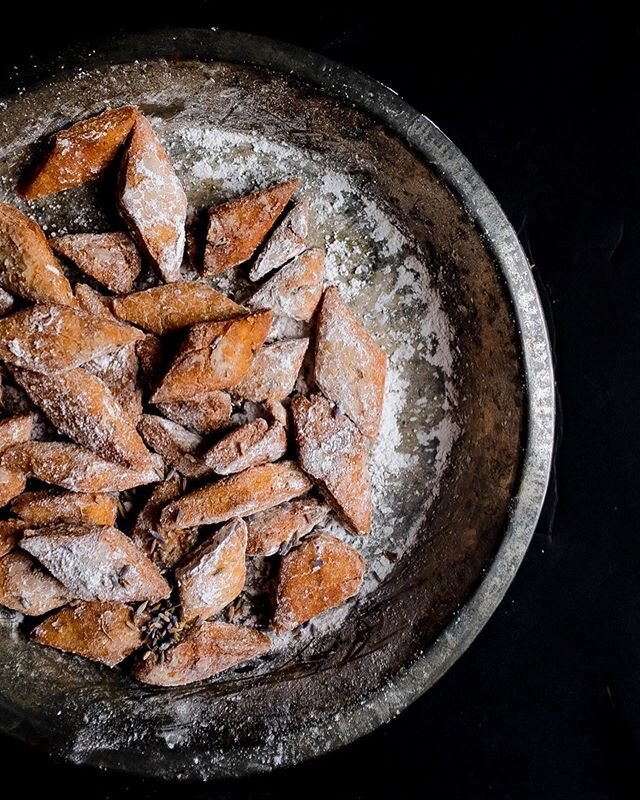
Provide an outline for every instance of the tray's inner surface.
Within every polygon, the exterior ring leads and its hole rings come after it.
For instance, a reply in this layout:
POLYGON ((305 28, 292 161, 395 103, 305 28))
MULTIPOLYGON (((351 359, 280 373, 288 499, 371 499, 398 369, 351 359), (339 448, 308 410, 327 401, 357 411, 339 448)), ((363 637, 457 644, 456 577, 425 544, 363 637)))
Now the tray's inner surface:
MULTIPOLYGON (((0 725, 16 725, 76 759, 146 770, 160 753, 167 772, 212 774, 222 765, 231 772, 242 756, 286 761, 292 732, 304 727, 306 737, 340 738, 340 710, 362 701, 434 639, 478 581, 500 538, 516 473, 522 417, 522 390, 514 327, 504 293, 478 232, 430 168, 370 119, 324 95, 280 75, 238 65, 156 62, 103 68, 36 90, 8 107, 0 134, 1 196, 15 203, 13 188, 22 165, 45 134, 111 104, 136 103, 148 114, 167 146, 195 210, 290 176, 301 176, 315 215, 313 239, 327 249, 327 275, 386 350, 390 361, 382 434, 373 454, 374 528, 370 537, 356 538, 334 529, 362 551, 369 565, 361 598, 276 642, 273 653, 253 668, 237 670, 207 684, 166 692, 143 689, 124 675, 28 643, 18 629, 15 614, 0 615, 0 725)), ((28 208, 51 234, 112 229, 118 222, 113 210, 111 176, 100 185, 39 201, 28 208)), ((225 277, 217 285, 223 289, 237 290, 225 277)))

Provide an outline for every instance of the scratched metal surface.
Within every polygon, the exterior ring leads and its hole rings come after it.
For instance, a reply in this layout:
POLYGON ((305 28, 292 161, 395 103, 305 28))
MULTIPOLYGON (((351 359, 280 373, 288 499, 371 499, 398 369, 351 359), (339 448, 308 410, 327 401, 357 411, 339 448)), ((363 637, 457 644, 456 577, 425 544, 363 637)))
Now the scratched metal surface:
MULTIPOLYGON (((553 426, 552 376, 544 324, 524 255, 494 201, 459 153, 433 125, 373 82, 322 60, 260 40, 208 32, 186 32, 177 44, 169 36, 124 43, 108 64, 61 77, 10 102, 4 112, 0 143, 3 195, 12 199, 12 187, 33 142, 77 117, 90 114, 108 102, 138 102, 159 127, 180 167, 193 205, 203 205, 243 184, 277 177, 287 160, 305 178, 320 212, 319 237, 329 237, 340 227, 346 251, 358 250, 361 259, 344 257, 337 276, 347 289, 353 277, 365 286, 353 301, 358 312, 375 320, 372 308, 408 256, 417 259, 425 291, 409 305, 395 295, 379 335, 392 356, 425 318, 437 329, 454 358, 449 374, 425 352, 403 362, 408 382, 408 408, 428 398, 403 434, 403 447, 422 429, 458 430, 444 469, 436 457, 445 440, 415 449, 416 461, 391 484, 387 511, 378 510, 378 528, 388 517, 399 559, 380 581, 370 580, 362 600, 331 622, 288 643, 250 673, 234 672, 206 684, 169 691, 144 689, 125 676, 27 643, 11 614, 0 618, 0 726, 74 760, 173 777, 209 777, 269 769, 336 747, 382 723, 435 681, 472 640, 501 597, 518 566, 535 524, 547 481, 553 426), (192 131, 215 131, 221 159, 237 159, 237 169, 194 169, 210 154, 211 142, 192 131), (374 229, 383 222, 402 232, 403 252, 383 253, 374 229), (185 56, 206 53, 228 63, 145 59, 145 54, 168 54, 177 48, 185 56), (369 109, 369 114, 308 84, 321 84, 369 109), (335 191, 346 182, 358 190, 345 192, 337 205, 335 191), (280 69, 274 72, 232 62, 240 60, 280 69), (364 257, 369 267, 364 277, 355 271, 364 257), (376 207, 363 210, 362 196, 376 207)), ((84 191, 40 204, 36 212, 52 229, 108 227, 112 223, 98 192, 84 191)), ((365 545, 370 561, 379 555, 380 540, 365 545)))

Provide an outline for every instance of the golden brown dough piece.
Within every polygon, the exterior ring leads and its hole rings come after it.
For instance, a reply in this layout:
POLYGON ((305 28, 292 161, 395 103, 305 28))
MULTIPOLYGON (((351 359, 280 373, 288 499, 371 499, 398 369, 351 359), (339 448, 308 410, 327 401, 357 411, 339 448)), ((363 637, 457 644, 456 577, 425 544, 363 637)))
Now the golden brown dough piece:
POLYGON ((0 320, 0 358, 11 364, 47 374, 55 374, 72 369, 142 338, 143 334, 134 327, 64 306, 44 305, 35 305, 0 320))
POLYGON ((170 478, 155 486, 151 494, 139 514, 131 533, 131 538, 142 551, 146 553, 152 561, 163 569, 167 567, 172 567, 190 551, 198 540, 197 531, 160 525, 160 515, 163 508, 171 501, 179 497, 182 491, 181 481, 178 477, 170 478))
POLYGON ((232 408, 231 398, 226 392, 218 391, 205 393, 188 401, 178 402, 157 403, 157 407, 165 417, 179 424, 194 430, 202 435, 206 435, 215 431, 226 424, 230 419, 232 408))
POLYGON ((336 287, 329 287, 324 293, 317 322, 314 379, 324 394, 348 416, 367 437, 375 438, 379 430, 382 411, 387 363, 386 355, 341 300, 336 287))
POLYGON ((254 294, 248 302, 249 308, 269 308, 276 315, 307 322, 312 318, 322 295, 324 267, 324 251, 318 248, 313 248, 306 251, 284 266, 264 283, 254 294))
POLYGON ((10 519, 0 521, 0 559, 11 551, 17 548, 18 544, 23 532, 28 526, 26 522, 20 519, 10 519))
MULTIPOLYGON (((0 454, 11 446, 28 441, 31 437, 34 421, 34 417, 30 412, 0 421, 0 454)), ((0 507, 4 506, 11 500, 23 492, 26 485, 26 477, 23 470, 14 470, 4 466, 0 466, 0 507)))
POLYGON ((168 283, 179 279, 185 244, 185 226, 187 207, 187 200, 184 190, 166 153, 148 120, 139 114, 124 156, 120 174, 120 186, 119 207, 132 235, 153 263, 161 277, 168 283))
POLYGON ((115 315, 122 320, 136 325, 159 336, 200 323, 227 320, 247 313, 246 309, 204 283, 190 282, 160 285, 122 297, 113 299, 112 305, 115 315))
POLYGON ((240 472, 254 466, 276 461, 284 455, 287 445, 285 429, 277 422, 270 427, 266 420, 259 418, 233 430, 221 439, 211 448, 207 451, 203 458, 207 466, 219 475, 227 475, 240 472))
POLYGON ((299 180, 295 179, 218 205, 210 209, 203 266, 203 274, 207 277, 213 277, 248 260, 254 253, 285 208, 299 184, 299 180))
POLYGON ((125 534, 114 527, 63 523, 26 531, 20 546, 37 559, 78 599, 124 602, 147 601, 155 602, 170 596, 170 587, 157 568, 125 534))
POLYGON ((266 345, 257 353, 251 367, 244 377, 233 389, 233 394, 238 397, 258 403, 265 402, 278 402, 289 396, 293 390, 298 375, 310 340, 306 338, 300 338, 281 341, 266 345))
POLYGON ((26 478, 24 473, 18 472, 0 467, 0 507, 2 507, 15 497, 21 494, 24 490, 26 486, 26 478))
POLYGON ((52 490, 40 490, 24 493, 12 501, 11 511, 31 526, 47 525, 58 522, 83 523, 98 525, 114 525, 117 517, 118 503, 116 496, 104 493, 59 492, 52 490))
POLYGON ((60 432, 82 445, 98 453, 105 459, 115 461, 131 468, 144 469, 149 462, 150 455, 141 438, 105 384, 96 376, 81 368, 74 369, 58 374, 46 375, 31 371, 14 368, 12 372, 16 380, 38 407, 42 409, 60 432))
POLYGON ((190 431, 176 423, 156 415, 144 414, 140 420, 139 429, 147 445, 162 457, 165 463, 186 477, 197 478, 210 475, 212 471, 210 467, 205 464, 199 455, 203 449, 203 438, 198 434, 190 431))
POLYGON ((130 106, 108 109, 101 113, 76 123, 54 135, 52 139, 52 145, 47 155, 27 181, 20 188, 21 197, 29 200, 66 190, 96 179, 112 161, 128 136, 136 118, 137 110, 130 106))
POLYGON ((299 461, 304 471, 314 479, 332 507, 344 523, 357 533, 364 534, 369 532, 371 525, 371 489, 368 471, 368 459, 369 453, 367 441, 347 416, 333 410, 325 398, 317 395, 310 399, 300 396, 295 397, 291 404, 299 461))
POLYGON ((160 385, 151 399, 153 403, 189 400, 203 393, 235 386, 244 376, 250 368, 254 358, 267 336, 273 315, 268 311, 260 311, 255 314, 234 320, 214 323, 202 323, 191 328, 181 348, 160 385))
POLYGON ((275 229, 257 257, 249 272, 250 280, 257 281, 272 271, 280 267, 303 252, 306 247, 306 240, 308 233, 308 226, 309 204, 308 199, 304 198, 289 211, 275 229))
POLYGON ((130 470, 118 464, 102 459, 94 453, 71 443, 32 441, 10 447, 0 457, 0 471, 5 470, 18 471, 43 481, 72 491, 89 492, 118 492, 157 481, 163 477, 163 462, 156 456, 151 457, 149 466, 141 471, 130 470))
POLYGON ((52 249, 70 260, 80 269, 113 292, 118 293, 130 292, 141 269, 141 259, 136 247, 128 236, 120 231, 96 234, 70 234, 49 240, 52 249))
POLYGON ((140 366, 136 348, 137 342, 128 345, 116 351, 84 364, 83 368, 103 381, 114 397, 129 420, 137 427, 142 411, 142 393, 138 380, 140 366))
POLYGON ((251 628, 219 622, 205 622, 192 628, 182 639, 171 646, 160 655, 154 654, 148 658, 140 660, 134 669, 134 676, 142 682, 153 685, 166 686, 180 686, 204 680, 239 664, 252 659, 268 651, 271 645, 269 637, 251 628))
POLYGON ((8 292, 1 288, 0 289, 0 316, 3 317, 8 315, 14 311, 15 305, 15 298, 8 292))
POLYGON ((117 320, 112 312, 109 298, 101 294, 86 284, 78 283, 75 287, 75 294, 78 306, 83 311, 96 316, 103 316, 112 320, 117 320))
POLYGON ((46 613, 67 603, 72 597, 66 588, 46 571, 30 556, 23 552, 15 550, 0 558, 0 605, 30 616, 38 616, 46 613))
POLYGON ((294 542, 311 532, 316 526, 322 524, 326 518, 329 510, 325 504, 313 498, 304 498, 285 503, 246 519, 248 533, 247 556, 273 556, 284 546, 294 542))
POLYGON ((249 469, 198 489, 167 505, 161 516, 162 525, 174 525, 181 528, 190 528, 205 524, 214 524, 226 521, 234 517, 241 517, 260 512, 305 493, 311 488, 311 482, 294 462, 286 461, 273 464, 267 464, 249 469))
POLYGON ((361 587, 365 568, 365 561, 359 553, 347 544, 327 534, 321 534, 303 541, 300 546, 283 557, 278 580, 276 607, 274 618, 274 626, 277 631, 291 630, 321 613, 342 603, 357 594, 361 587))
POLYGON ((175 575, 179 589, 182 620, 189 622, 197 618, 206 619, 215 615, 239 595, 244 586, 246 574, 245 555, 247 540, 247 527, 242 519, 234 519, 225 525, 213 536, 195 549, 176 569, 175 575))
POLYGON ((37 223, 17 209, 7 204, 0 203, 0 263, 3 267, 0 271, 0 284, 10 292, 31 301, 38 303, 54 303, 62 305, 75 305, 75 299, 70 285, 51 249, 43 232, 37 223))
POLYGON ((132 611, 129 606, 112 602, 88 601, 65 607, 47 618, 34 629, 32 636, 36 642, 67 652, 75 654, 113 667, 143 645, 143 638, 139 629, 134 623, 132 611))

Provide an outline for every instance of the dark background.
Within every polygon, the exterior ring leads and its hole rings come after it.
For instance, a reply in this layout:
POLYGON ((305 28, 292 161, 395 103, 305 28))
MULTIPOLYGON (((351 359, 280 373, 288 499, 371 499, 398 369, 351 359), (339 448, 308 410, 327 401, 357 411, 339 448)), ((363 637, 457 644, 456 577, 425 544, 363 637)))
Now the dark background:
POLYGON ((449 3, 444 8, 423 3, 419 21, 399 2, 384 11, 335 11, 325 4, 266 5, 256 13, 238 3, 234 14, 221 2, 181 2, 175 11, 160 11, 151 4, 120 1, 76 9, 61 0, 38 12, 27 3, 12 4, 12 22, 4 21, 0 49, 0 77, 12 81, 14 65, 46 60, 52 49, 121 31, 191 24, 245 30, 299 44, 366 71, 393 88, 442 127, 467 155, 499 199, 528 252, 547 307, 554 342, 562 416, 554 485, 527 557, 503 604, 469 651, 428 694, 385 727, 345 749, 295 769, 241 782, 177 787, 62 765, 10 738, 0 738, 0 775, 13 772, 24 797, 54 788, 73 798, 276 798, 324 795, 357 798, 403 794, 407 783, 416 796, 452 798, 609 798, 640 797, 640 544, 638 510, 640 295, 640 18, 609 4, 540 3, 503 10, 449 3))

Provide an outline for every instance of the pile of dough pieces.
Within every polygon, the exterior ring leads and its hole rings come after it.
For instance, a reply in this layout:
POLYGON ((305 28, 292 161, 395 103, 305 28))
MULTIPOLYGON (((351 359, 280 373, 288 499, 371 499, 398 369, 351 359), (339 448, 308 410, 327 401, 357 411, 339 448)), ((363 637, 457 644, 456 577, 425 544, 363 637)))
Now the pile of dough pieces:
POLYGON ((3 396, 0 441, 0 604, 29 617, 24 626, 35 642, 113 666, 122 662, 140 682, 168 687, 199 681, 266 654, 275 638, 357 595, 366 566, 356 548, 325 530, 331 514, 352 534, 367 535, 371 526, 370 451, 380 428, 386 368, 384 353, 342 301, 335 286, 324 287, 324 250, 309 244, 309 205, 296 178, 208 208, 197 226, 177 174, 149 121, 134 106, 109 109, 54 134, 44 157, 24 178, 16 205, 0 204, 0 364, 3 396), (41 206, 30 202, 100 178, 106 172, 117 176, 117 204, 123 231, 63 235, 48 240, 39 225, 22 210, 41 206), (256 561, 268 564, 273 576, 266 620, 249 615, 239 625, 234 611, 250 597, 256 561), (211 286, 230 269, 251 289, 232 299, 211 286), (293 321, 302 335, 281 338, 293 321))

